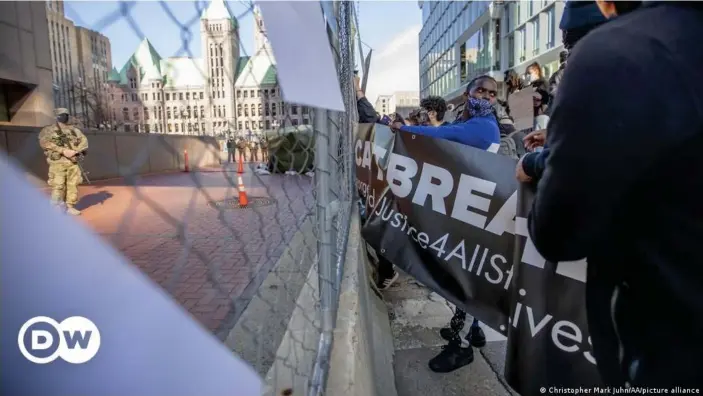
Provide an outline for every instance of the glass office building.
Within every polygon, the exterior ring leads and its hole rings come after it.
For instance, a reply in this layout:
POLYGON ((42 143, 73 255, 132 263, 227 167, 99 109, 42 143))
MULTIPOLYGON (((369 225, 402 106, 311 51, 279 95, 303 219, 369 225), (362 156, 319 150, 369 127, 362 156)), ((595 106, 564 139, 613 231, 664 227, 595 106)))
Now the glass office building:
POLYGON ((505 43, 502 55, 504 70, 513 69, 520 73, 524 72, 527 66, 537 61, 542 67, 544 75, 548 77, 558 69, 559 52, 563 51, 562 40, 562 33, 558 26, 562 16, 565 2, 537 0, 528 2, 512 1, 503 3, 501 41, 505 43))
POLYGON ((548 76, 558 68, 558 55, 561 50, 561 33, 557 27, 564 7, 563 1, 533 1, 441 1, 419 1, 422 12, 423 26, 419 35, 420 93, 422 98, 432 95, 444 96, 450 102, 457 101, 469 81, 478 75, 489 74, 501 83, 505 70, 512 68, 522 74, 528 65, 535 61, 540 63, 548 76))

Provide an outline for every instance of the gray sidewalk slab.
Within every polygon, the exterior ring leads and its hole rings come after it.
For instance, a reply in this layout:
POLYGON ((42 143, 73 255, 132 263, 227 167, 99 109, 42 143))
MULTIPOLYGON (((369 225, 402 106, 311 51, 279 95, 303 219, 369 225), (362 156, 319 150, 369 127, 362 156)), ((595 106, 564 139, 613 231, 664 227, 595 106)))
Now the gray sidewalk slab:
MULTIPOLYGON (((473 363, 447 374, 433 373, 428 367, 428 361, 439 353, 446 342, 439 337, 439 329, 447 325, 452 316, 453 308, 446 300, 429 290, 407 275, 401 273, 399 280, 390 289, 383 292, 384 298, 388 304, 395 349, 394 366, 396 387, 400 396, 424 396, 433 395, 454 396, 476 395, 507 396, 514 394, 503 380, 503 373, 506 341, 504 337, 491 329, 484 327, 488 344, 482 349, 475 349, 475 358, 473 363)), ((471 318, 466 319, 470 324, 471 318)))

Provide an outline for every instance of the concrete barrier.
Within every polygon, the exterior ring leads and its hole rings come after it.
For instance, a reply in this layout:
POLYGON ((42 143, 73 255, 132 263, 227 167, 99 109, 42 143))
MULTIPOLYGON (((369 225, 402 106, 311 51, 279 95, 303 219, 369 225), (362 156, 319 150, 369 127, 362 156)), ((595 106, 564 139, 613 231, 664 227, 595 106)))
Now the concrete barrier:
POLYGON ((360 222, 355 205, 350 231, 343 278, 341 286, 338 314, 334 334, 334 340, 330 360, 330 368, 325 395, 397 396, 393 363, 394 353, 394 343, 386 304, 371 286, 371 270, 366 250, 366 246, 360 234, 360 222))
MULTIPOLYGON (((170 171, 182 170, 185 164, 184 150, 188 151, 190 169, 196 169, 221 164, 220 145, 214 137, 200 136, 125 133, 108 131, 84 130, 89 142, 89 149, 84 164, 91 180, 98 180, 125 176, 129 174, 141 174, 170 171)), ((0 149, 6 152, 26 169, 31 180, 38 184, 45 184, 48 167, 43 153, 38 144, 38 134, 41 128, 35 127, 0 125, 0 149)))

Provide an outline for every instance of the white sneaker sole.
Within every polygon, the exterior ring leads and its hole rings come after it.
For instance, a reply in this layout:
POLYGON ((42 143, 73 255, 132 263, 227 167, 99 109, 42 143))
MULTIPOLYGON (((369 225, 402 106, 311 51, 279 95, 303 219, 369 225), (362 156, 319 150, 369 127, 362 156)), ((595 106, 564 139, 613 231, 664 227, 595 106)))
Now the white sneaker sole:
POLYGON ((392 284, 396 282, 399 277, 399 273, 397 272, 395 272, 394 276, 391 278, 384 281, 379 289, 382 290, 386 290, 392 286, 392 284))

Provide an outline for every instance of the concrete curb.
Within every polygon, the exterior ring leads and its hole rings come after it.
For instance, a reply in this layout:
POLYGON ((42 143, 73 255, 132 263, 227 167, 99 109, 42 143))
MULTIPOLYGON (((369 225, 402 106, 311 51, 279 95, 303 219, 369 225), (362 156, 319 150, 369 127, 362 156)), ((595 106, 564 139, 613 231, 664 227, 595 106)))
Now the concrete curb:
POLYGON ((330 370, 325 394, 334 395, 393 396, 397 395, 394 378, 393 365, 394 345, 387 308, 383 300, 373 292, 368 273, 368 262, 364 243, 360 235, 360 220, 355 206, 351 224, 343 278, 341 286, 338 314, 334 335, 334 340, 330 360, 330 370))

